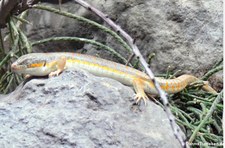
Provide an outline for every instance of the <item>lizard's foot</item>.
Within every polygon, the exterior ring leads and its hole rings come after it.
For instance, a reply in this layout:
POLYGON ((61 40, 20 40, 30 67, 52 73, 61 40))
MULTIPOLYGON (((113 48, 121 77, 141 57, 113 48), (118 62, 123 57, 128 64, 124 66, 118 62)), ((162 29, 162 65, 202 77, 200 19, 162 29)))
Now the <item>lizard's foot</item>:
POLYGON ((58 76, 65 68, 66 62, 66 57, 63 56, 61 57, 55 61, 54 61, 49 64, 51 68, 52 67, 57 66, 57 70, 50 73, 49 76, 50 77, 58 76))
POLYGON ((142 100, 144 100, 144 103, 146 106, 148 98, 146 94, 141 93, 137 93, 135 96, 136 103, 137 103, 142 100))
POLYGON ((136 93, 135 97, 136 101, 137 104, 140 100, 144 100, 144 103, 146 106, 148 98, 144 91, 145 81, 140 78, 135 78, 133 81, 133 85, 136 93))
POLYGON ((23 76, 25 78, 23 79, 28 79, 32 77, 30 74, 27 74, 23 76))
POLYGON ((61 72, 61 70, 56 70, 58 71, 51 72, 49 75, 49 77, 53 77, 58 76, 61 72))

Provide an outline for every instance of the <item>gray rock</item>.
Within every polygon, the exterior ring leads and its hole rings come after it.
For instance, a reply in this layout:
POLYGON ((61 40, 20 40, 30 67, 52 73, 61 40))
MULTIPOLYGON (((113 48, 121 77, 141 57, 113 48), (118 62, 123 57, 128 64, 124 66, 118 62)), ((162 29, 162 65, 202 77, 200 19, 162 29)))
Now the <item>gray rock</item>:
POLYGON ((3 94, 0 94, 0 100, 4 98, 5 97, 7 96, 3 94))
MULTIPOLYGON (((86 0, 90 3, 107 14, 136 40, 137 45, 145 57, 152 53, 156 53, 156 57, 152 60, 151 67, 155 73, 165 73, 169 65, 173 71, 180 70, 184 73, 194 74, 196 76, 201 76, 209 70, 216 61, 222 58, 222 4, 222 0, 213 0, 201 1, 191 0, 187 1, 181 0, 180 1, 170 0, 151 1, 147 0, 117 0, 113 1, 97 0, 86 0)), ((28 37, 34 40, 55 36, 75 36, 89 38, 93 38, 115 48, 119 52, 127 58, 128 58, 130 54, 119 46, 117 41, 115 43, 111 36, 108 36, 97 29, 84 23, 80 23, 71 19, 60 16, 44 11, 36 10, 32 10, 29 16, 29 20, 34 24, 26 26, 28 37)), ((87 50, 87 54, 98 54, 102 57, 110 59, 117 60, 107 52, 99 50, 92 46, 86 46, 82 43, 66 42, 55 42, 41 45, 34 48, 34 51, 39 51, 43 52, 52 51, 74 51, 87 50)), ((62 5, 63 10, 92 19, 100 23, 103 21, 72 1, 62 5)), ((212 76, 211 80, 217 83, 222 83, 222 74, 212 76)), ((50 5, 53 6, 58 8, 58 5, 50 5)))
POLYGON ((71 71, 65 71, 57 77, 51 78, 34 78, 26 83, 22 84, 13 92, 0 102, 0 147, 68 147, 87 148, 102 147, 106 148, 133 147, 141 148, 146 147, 174 148, 180 146, 173 133, 166 115, 162 108, 150 101, 149 100, 147 106, 142 105, 140 106, 134 105, 133 95, 134 93, 132 89, 112 79, 96 77, 84 71, 73 70, 71 71))

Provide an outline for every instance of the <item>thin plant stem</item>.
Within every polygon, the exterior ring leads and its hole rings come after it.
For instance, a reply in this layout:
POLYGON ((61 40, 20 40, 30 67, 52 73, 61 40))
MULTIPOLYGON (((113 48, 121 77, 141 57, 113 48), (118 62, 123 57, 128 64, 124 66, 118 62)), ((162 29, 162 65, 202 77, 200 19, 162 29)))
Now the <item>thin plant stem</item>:
POLYGON ((74 19, 78 20, 79 21, 87 23, 96 27, 103 31, 112 35, 126 50, 130 52, 132 51, 128 44, 117 34, 117 33, 106 27, 100 24, 93 21, 80 16, 75 15, 71 13, 60 10, 58 10, 54 8, 46 6, 40 5, 33 5, 32 7, 36 9, 39 9, 48 11, 61 15, 74 19))
POLYGON ((134 58, 135 54, 134 53, 130 55, 126 64, 127 65, 130 63, 133 58, 134 58))
POLYGON ((2 54, 2 56, 5 52, 3 40, 2 35, 1 28, 0 30, 0 54, 2 54))
POLYGON ((212 114, 215 109, 217 104, 220 102, 223 97, 223 89, 218 95, 214 101, 210 109, 206 115, 201 122, 194 131, 189 140, 189 144, 190 142, 191 144, 196 137, 199 131, 205 124, 212 114))
POLYGON ((110 51, 112 53, 121 60, 124 62, 122 63, 127 63, 127 60, 121 55, 113 49, 112 48, 105 45, 96 41, 84 38, 72 37, 55 37, 51 38, 47 38, 39 41, 36 41, 30 44, 33 46, 44 43, 51 41, 77 41, 82 42, 89 43, 104 49, 110 51))
POLYGON ((217 72, 222 70, 223 69, 223 65, 220 65, 216 67, 207 72, 201 79, 204 80, 206 80, 211 76, 217 72))

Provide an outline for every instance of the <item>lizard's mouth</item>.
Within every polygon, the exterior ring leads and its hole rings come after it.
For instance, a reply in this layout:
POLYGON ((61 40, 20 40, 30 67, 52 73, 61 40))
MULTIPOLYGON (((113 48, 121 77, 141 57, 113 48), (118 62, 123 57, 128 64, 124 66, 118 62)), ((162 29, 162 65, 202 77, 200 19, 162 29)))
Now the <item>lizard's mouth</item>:
POLYGON ((26 67, 18 65, 15 63, 14 62, 11 66, 11 70, 14 72, 17 72, 22 70, 26 67))
POLYGON ((11 66, 11 70, 14 71, 18 70, 20 68, 15 64, 13 63, 11 66))

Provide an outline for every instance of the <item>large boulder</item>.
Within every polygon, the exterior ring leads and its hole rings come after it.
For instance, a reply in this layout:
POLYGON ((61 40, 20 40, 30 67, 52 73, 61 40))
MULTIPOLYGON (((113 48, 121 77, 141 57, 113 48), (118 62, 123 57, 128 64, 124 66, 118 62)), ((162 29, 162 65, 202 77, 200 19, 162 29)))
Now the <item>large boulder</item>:
POLYGON ((0 106, 0 147, 79 147, 85 148, 104 147, 110 148, 135 147, 139 148, 148 147, 170 148, 181 147, 174 135, 165 112, 161 107, 150 101, 149 100, 146 107, 143 103, 139 106, 135 105, 133 96, 135 92, 129 87, 125 86, 113 79, 97 77, 84 71, 76 70, 70 71, 64 71, 60 76, 51 78, 34 78, 20 85, 15 91, 1 99, 0 106))

